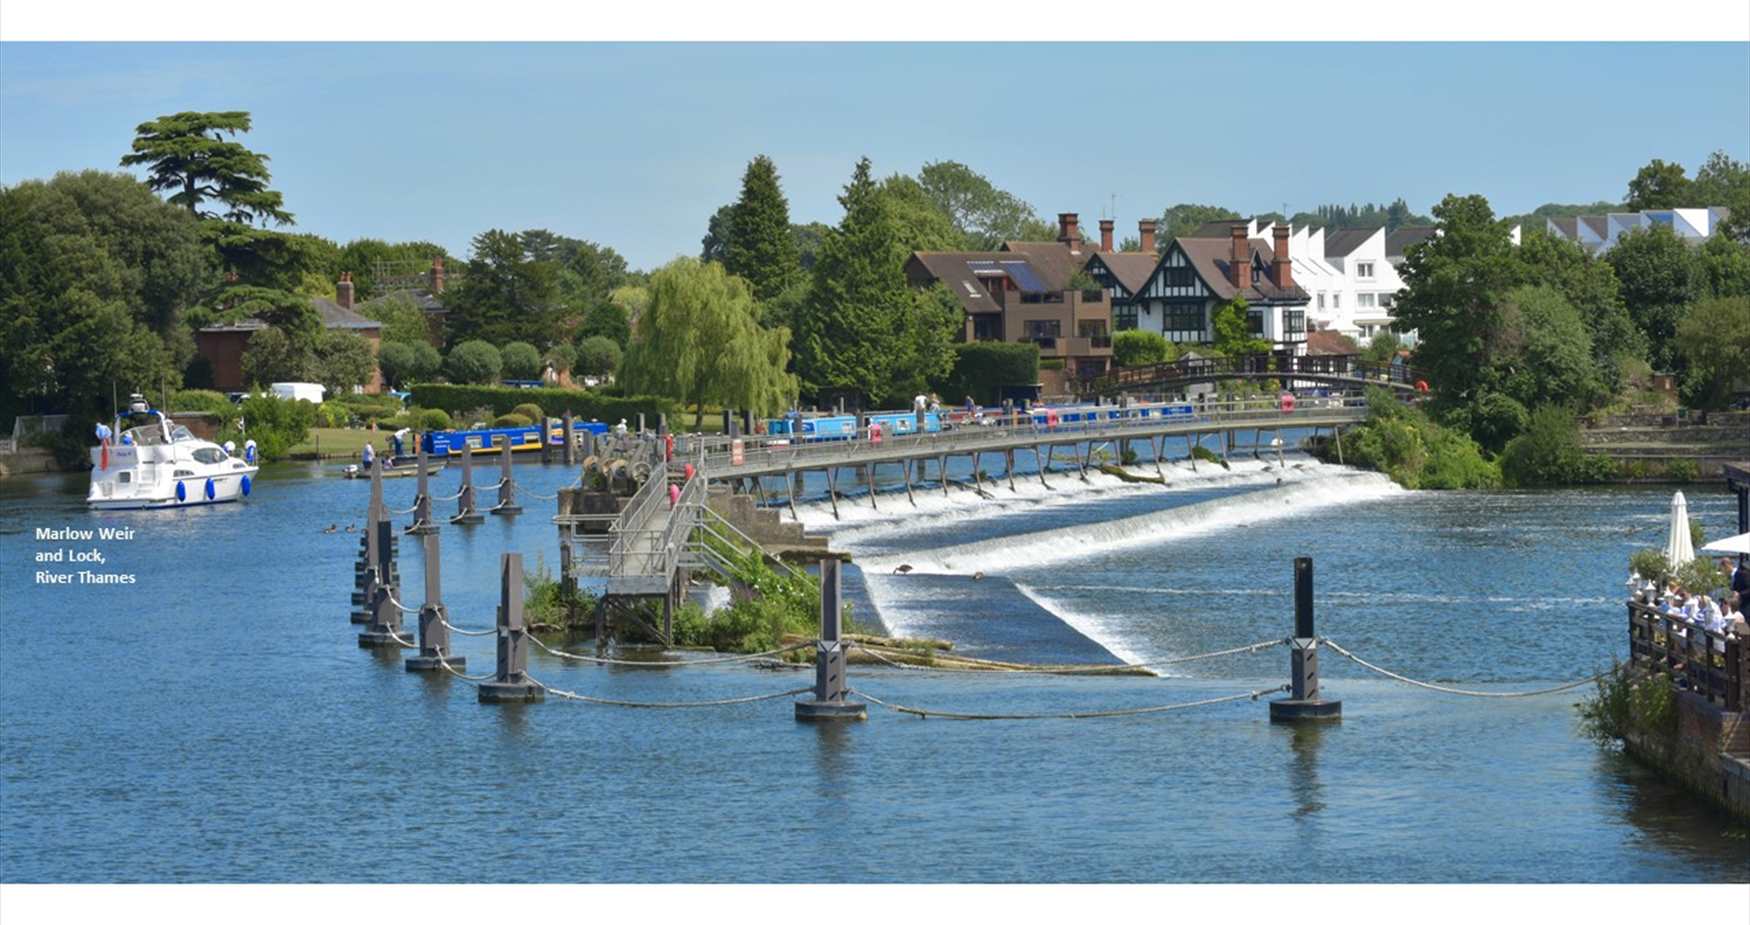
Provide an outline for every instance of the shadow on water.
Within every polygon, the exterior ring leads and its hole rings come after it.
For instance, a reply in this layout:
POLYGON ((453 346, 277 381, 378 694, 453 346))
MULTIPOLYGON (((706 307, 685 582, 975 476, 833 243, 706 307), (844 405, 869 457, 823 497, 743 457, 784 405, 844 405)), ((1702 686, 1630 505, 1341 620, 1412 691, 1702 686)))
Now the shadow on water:
POLYGON ((1729 866, 1722 874, 1737 880, 1750 879, 1750 827, 1729 817, 1724 810, 1708 803, 1622 751, 1612 749, 1599 752, 1600 777, 1605 780, 1625 820, 1641 834, 1662 849, 1710 868, 1722 858, 1738 857, 1735 871, 1729 866))
POLYGON ((1325 809, 1326 805, 1323 799, 1323 786, 1319 778, 1318 755, 1325 735, 1333 730, 1332 725, 1321 723, 1295 723, 1275 727, 1287 736, 1292 758, 1289 767, 1288 788, 1296 806, 1291 814, 1297 821, 1303 821, 1325 809))

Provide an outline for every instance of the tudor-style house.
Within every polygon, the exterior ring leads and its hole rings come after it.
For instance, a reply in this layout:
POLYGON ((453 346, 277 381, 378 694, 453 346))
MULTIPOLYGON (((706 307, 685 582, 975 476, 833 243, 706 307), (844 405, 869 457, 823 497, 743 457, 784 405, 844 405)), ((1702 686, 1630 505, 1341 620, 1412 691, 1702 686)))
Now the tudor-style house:
POLYGON ((1294 281, 1289 229, 1285 225, 1270 226, 1271 239, 1250 236, 1255 222, 1218 223, 1227 233, 1221 236, 1210 235, 1208 226, 1172 242, 1145 281, 1114 309, 1115 330, 1137 329, 1156 331, 1177 344, 1201 344, 1213 341, 1213 312, 1237 296, 1248 302, 1248 318, 1254 335, 1270 341, 1279 352, 1305 353, 1308 293, 1294 281))

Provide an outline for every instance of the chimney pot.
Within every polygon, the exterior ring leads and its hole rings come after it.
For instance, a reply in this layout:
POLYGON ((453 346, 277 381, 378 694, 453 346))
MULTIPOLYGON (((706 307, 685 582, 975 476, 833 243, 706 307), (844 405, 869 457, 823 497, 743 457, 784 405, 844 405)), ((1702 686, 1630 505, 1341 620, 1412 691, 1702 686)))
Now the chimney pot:
POLYGON ((1144 219, 1138 221, 1140 248, 1143 253, 1153 253, 1156 248, 1156 219, 1144 219))
POLYGON ((444 291, 445 279, 444 261, 442 257, 434 257, 430 274, 430 289, 433 295, 440 295, 444 291))
POLYGON ((1231 249, 1230 254, 1230 277, 1234 286, 1239 289, 1244 289, 1249 283, 1250 250, 1246 224, 1234 223, 1230 228, 1231 249))
POLYGON ((1078 251, 1081 238, 1078 226, 1079 222, 1078 214, 1073 212, 1058 213, 1058 218, 1060 230, 1058 241, 1069 246, 1072 251, 1078 251))
POLYGON ((1289 289, 1293 286, 1292 269, 1289 247, 1290 230, 1285 223, 1277 223, 1273 229, 1274 258, 1272 268, 1273 283, 1280 289, 1289 289))
POLYGON ((1102 219, 1098 222, 1101 235, 1101 251, 1107 253, 1113 252, 1113 244, 1114 220, 1110 219, 1102 219))
POLYGON ((350 272, 342 271, 336 286, 336 303, 344 308, 352 309, 354 302, 354 289, 350 272))

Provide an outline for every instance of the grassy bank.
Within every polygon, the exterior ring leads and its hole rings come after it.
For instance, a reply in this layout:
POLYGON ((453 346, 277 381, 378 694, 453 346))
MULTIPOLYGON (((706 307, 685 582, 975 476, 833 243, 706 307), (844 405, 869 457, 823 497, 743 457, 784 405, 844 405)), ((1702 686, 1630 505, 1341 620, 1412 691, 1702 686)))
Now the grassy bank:
POLYGON ((374 442, 379 452, 386 449, 390 433, 382 430, 375 431, 359 428, 310 428, 305 440, 291 447, 286 458, 299 460, 357 458, 366 442, 374 442))

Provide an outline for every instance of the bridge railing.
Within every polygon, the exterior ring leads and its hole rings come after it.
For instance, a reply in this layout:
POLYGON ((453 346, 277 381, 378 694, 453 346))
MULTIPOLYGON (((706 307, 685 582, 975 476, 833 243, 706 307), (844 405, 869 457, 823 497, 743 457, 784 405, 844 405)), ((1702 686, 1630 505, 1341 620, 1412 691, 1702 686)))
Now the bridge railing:
POLYGON ((658 462, 609 529, 612 538, 608 553, 608 567, 611 578, 660 574, 664 571, 661 556, 661 543, 652 541, 661 536, 667 520, 661 517, 661 506, 668 504, 667 491, 668 483, 666 465, 658 462))
POLYGON ((1426 377, 1406 364, 1370 362, 1358 354, 1317 355, 1254 354, 1234 357, 1202 357, 1136 367, 1123 367, 1090 381, 1089 388, 1096 391, 1120 391, 1128 388, 1220 379, 1226 377, 1270 377, 1288 380, 1309 377, 1350 379, 1359 382, 1412 386, 1426 377))
POLYGON ((1725 711, 1736 712, 1744 709, 1746 688, 1750 686, 1750 647, 1737 637, 1708 630, 1639 602, 1629 601, 1628 608, 1631 661, 1641 667, 1670 673, 1674 679, 1684 682, 1689 689, 1725 711))

